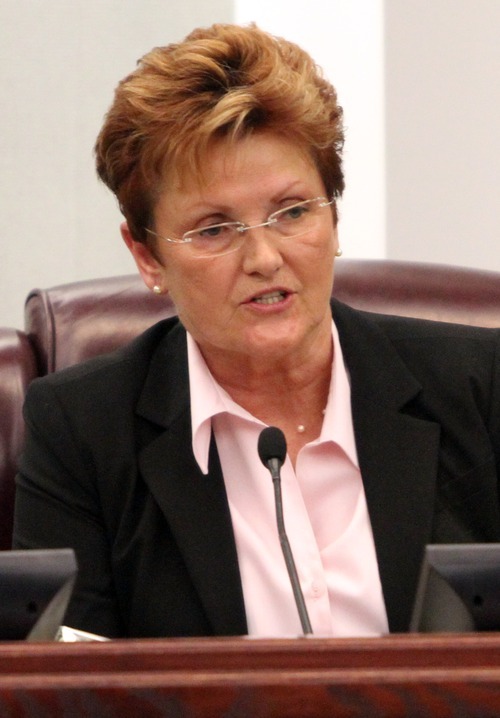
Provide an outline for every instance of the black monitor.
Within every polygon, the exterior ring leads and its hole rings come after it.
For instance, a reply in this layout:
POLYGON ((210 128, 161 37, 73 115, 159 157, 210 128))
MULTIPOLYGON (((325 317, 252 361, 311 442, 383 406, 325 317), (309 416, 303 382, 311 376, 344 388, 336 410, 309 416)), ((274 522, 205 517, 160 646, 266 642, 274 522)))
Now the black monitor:
POLYGON ((427 545, 421 572, 410 629, 417 632, 449 632, 494 631, 500 630, 500 544, 442 544, 444 545, 427 545))
POLYGON ((70 549, 49 549, 45 550, 0 551, 0 640, 54 640, 63 621, 76 578, 77 566, 74 551, 70 549))

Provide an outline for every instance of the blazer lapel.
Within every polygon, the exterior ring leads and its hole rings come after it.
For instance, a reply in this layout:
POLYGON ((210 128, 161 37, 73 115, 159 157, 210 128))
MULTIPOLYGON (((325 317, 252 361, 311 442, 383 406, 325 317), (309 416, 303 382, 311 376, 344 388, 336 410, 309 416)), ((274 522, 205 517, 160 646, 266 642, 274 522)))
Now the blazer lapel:
POLYGON ((208 475, 202 475, 191 450, 191 422, 189 408, 189 387, 185 333, 181 326, 177 326, 155 353, 138 408, 138 413, 156 424, 156 437, 140 452, 139 463, 143 477, 163 512, 175 538, 215 634, 240 635, 247 633, 245 611, 235 543, 223 478, 214 441, 212 440, 208 475))
POLYGON ((437 473, 440 428, 437 424, 414 417, 405 408, 419 394, 420 386, 378 326, 365 315, 335 302, 333 311, 351 381, 352 410, 358 455, 374 537, 390 630, 395 632, 408 630, 424 547, 430 541, 437 473))

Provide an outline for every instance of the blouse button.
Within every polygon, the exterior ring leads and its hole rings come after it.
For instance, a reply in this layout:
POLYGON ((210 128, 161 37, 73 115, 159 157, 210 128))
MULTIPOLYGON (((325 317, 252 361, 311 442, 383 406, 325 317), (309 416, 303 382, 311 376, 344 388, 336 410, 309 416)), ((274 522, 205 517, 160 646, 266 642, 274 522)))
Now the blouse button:
POLYGON ((311 587, 312 593, 314 597, 318 597, 322 595, 324 591, 324 589, 322 583, 317 581, 313 581, 311 587))

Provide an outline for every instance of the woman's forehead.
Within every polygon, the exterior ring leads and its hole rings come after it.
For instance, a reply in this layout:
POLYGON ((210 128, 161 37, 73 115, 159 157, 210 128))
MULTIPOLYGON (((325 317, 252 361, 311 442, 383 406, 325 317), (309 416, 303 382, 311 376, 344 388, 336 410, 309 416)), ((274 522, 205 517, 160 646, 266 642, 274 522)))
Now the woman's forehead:
POLYGON ((181 155, 177 162, 166 169, 163 179, 162 188, 163 192, 177 194, 209 191, 225 179, 238 180, 241 176, 283 171, 303 174, 318 173, 313 157, 304 145, 273 132, 259 132, 234 140, 229 137, 216 138, 196 154, 194 158, 186 158, 181 155))

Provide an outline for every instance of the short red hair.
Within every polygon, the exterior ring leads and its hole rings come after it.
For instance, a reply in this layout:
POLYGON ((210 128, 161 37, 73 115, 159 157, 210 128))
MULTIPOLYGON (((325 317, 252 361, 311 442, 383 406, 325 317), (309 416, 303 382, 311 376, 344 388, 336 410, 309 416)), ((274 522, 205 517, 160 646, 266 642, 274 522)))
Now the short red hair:
POLYGON ((167 175, 172 172, 196 171, 210 141, 223 137, 237 139, 255 131, 269 131, 294 140, 308 151, 316 164, 330 198, 341 196, 344 186, 341 158, 343 143, 342 109, 337 102, 336 92, 307 53, 295 44, 262 31, 254 25, 244 26, 217 24, 209 28, 195 30, 182 42, 154 49, 140 60, 137 69, 119 84, 95 146, 98 174, 117 197, 134 239, 147 242, 146 228, 152 228, 155 203, 167 175))

